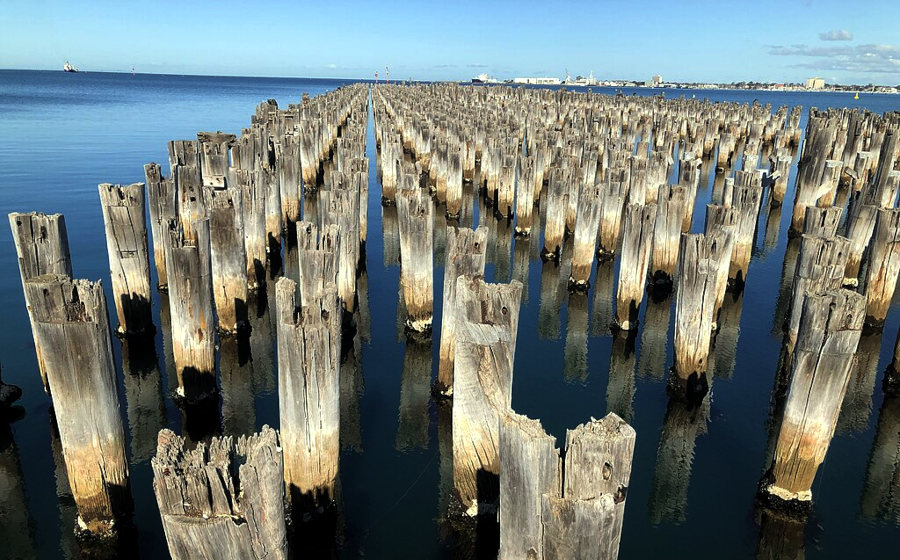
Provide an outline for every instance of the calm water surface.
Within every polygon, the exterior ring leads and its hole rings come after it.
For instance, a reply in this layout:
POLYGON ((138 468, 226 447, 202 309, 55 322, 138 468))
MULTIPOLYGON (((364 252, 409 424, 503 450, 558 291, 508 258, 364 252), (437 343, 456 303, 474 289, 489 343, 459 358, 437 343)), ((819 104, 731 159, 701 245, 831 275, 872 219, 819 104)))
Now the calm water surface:
MULTIPOLYGON (((638 435, 621 549, 621 558, 752 558, 763 536, 752 498, 764 468, 770 428, 770 399, 781 342, 776 319, 791 204, 780 212, 761 209, 757 245, 743 296, 728 301, 715 349, 710 402, 692 417, 669 407, 664 384, 672 361, 672 299, 645 303, 634 349, 607 330, 616 270, 596 267, 588 295, 566 293, 567 265, 541 264, 539 239, 514 241, 508 225, 498 223, 476 202, 466 225, 485 223, 493 229, 487 272, 488 280, 521 279, 526 285, 518 334, 512 406, 517 412, 540 419, 547 431, 562 439, 566 429, 613 409, 632 423, 638 435)), ((280 106, 348 84, 340 80, 286 79, 0 71, 0 207, 4 211, 65 212, 75 276, 110 282, 97 184, 143 182, 143 163, 166 162, 166 141, 194 138, 197 131, 218 130, 239 133, 260 101, 275 97, 280 106)), ((380 207, 370 113, 368 151, 371 163, 366 282, 371 327, 348 352, 344 367, 341 474, 340 558, 449 558, 466 545, 449 535, 440 521, 442 480, 439 441, 449 415, 429 399, 430 376, 436 373, 438 330, 431 348, 406 344, 398 326, 398 277, 395 243, 384 241, 383 226, 394 227, 395 214, 380 207)), ((71 532, 75 511, 59 458, 49 399, 41 387, 10 231, 0 226, 0 309, 4 309, 0 345, 4 380, 24 388, 20 409, 11 423, 0 423, 0 469, 13 483, 1 499, 19 511, 0 512, 0 557, 19 553, 40 558, 79 557, 71 532)), ((896 558, 899 513, 878 508, 881 497, 867 481, 890 473, 868 472, 878 424, 900 423, 895 407, 884 407, 880 384, 900 321, 893 309, 882 335, 867 336, 860 342, 860 366, 852 379, 836 435, 814 487, 814 509, 802 537, 807 558, 839 558, 865 551, 868 557, 896 558)), ((129 448, 139 555, 147 559, 168 556, 151 484, 150 459, 160 427, 182 432, 181 414, 168 395, 175 378, 161 328, 154 348, 125 348, 115 340, 123 419, 129 448)), ((224 342, 219 356, 222 391, 222 432, 237 434, 278 423, 274 348, 267 314, 257 318, 249 351, 224 342)), ((804 127, 809 106, 859 106, 878 112, 900 109, 900 96, 815 93, 667 90, 665 95, 804 106, 804 127)), ((694 230, 702 229, 702 210, 713 188, 713 175, 699 190, 694 230)), ((435 306, 440 308, 443 266, 435 270, 435 306)), ((440 235, 436 236, 436 264, 444 262, 440 235)), ((160 298, 154 300, 155 324, 161 325, 160 298)), ((786 200, 792 201, 794 169, 786 200)), ((623 93, 652 94, 652 90, 639 89, 623 93)), ((436 226, 445 226, 437 211, 436 226)))

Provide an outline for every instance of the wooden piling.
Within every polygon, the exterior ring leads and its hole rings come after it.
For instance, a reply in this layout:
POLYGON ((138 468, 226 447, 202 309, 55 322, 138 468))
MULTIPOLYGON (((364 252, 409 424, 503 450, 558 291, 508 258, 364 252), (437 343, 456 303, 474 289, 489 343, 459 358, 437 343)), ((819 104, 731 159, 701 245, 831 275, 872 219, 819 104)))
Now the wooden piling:
POLYGON ((675 365, 675 374, 670 385, 676 394, 691 399, 705 394, 708 389, 707 373, 711 336, 716 320, 717 302, 721 302, 725 287, 721 280, 730 260, 731 244, 728 232, 714 232, 707 234, 682 235, 677 278, 674 343, 675 365))
POLYGON ((631 330, 637 327, 638 312, 646 286, 656 211, 656 204, 650 204, 642 206, 638 204, 628 204, 625 211, 623 241, 616 300, 616 323, 621 330, 631 330))
POLYGON ((165 251, 168 235, 168 222, 178 217, 175 182, 171 179, 162 176, 159 164, 151 163, 144 166, 149 203, 150 227, 153 241, 154 259, 157 275, 158 289, 163 290, 167 289, 167 275, 165 257, 165 251))
POLYGON ((499 441, 500 469, 500 546, 498 560, 517 560, 529 558, 543 559, 542 494, 557 495, 560 489, 561 469, 559 453, 555 445, 555 438, 546 434, 540 422, 509 411, 500 416, 499 441))
POLYGON ((866 311, 866 324, 873 327, 881 327, 884 323, 894 292, 900 272, 900 209, 887 209, 883 208, 878 210, 870 246, 867 273, 865 279, 864 292, 867 298, 866 311))
POLYGON ((485 254, 488 228, 482 226, 473 231, 467 228, 462 229, 451 226, 447 228, 447 253, 444 270, 442 316, 438 375, 434 389, 437 394, 450 397, 453 392, 453 374, 456 336, 455 332, 457 320, 456 313, 456 295, 457 278, 465 276, 470 277, 483 276, 485 265, 485 254))
POLYGON ((212 305, 211 260, 209 250, 209 221, 205 219, 192 223, 193 238, 189 238, 177 223, 171 221, 168 228, 170 246, 166 250, 167 268, 169 275, 169 303, 171 315, 173 350, 178 382, 177 394, 189 401, 201 400, 216 392, 215 359, 215 327, 212 305))
POLYGON ((115 530, 116 521, 128 513, 131 507, 124 433, 119 406, 106 301, 101 284, 57 275, 43 275, 26 282, 26 298, 31 308, 35 331, 52 395, 69 482, 78 511, 78 530, 103 536, 115 530))
POLYGON ((454 367, 452 420, 453 428, 454 489, 463 509, 470 516, 487 511, 498 497, 497 477, 499 473, 499 418, 511 407, 513 362, 522 286, 517 281, 510 284, 485 284, 482 279, 461 277, 457 279, 457 306, 459 317, 466 319, 458 324, 454 367))
POLYGON ((8 215, 18 260, 26 306, 31 324, 37 360, 44 390, 49 393, 50 387, 43 358, 43 352, 38 337, 31 303, 28 299, 29 293, 27 282, 44 275, 58 275, 71 278, 72 270, 65 220, 63 214, 14 213, 8 215))
POLYGON ((574 236, 574 240, 572 270, 569 279, 569 286, 580 291, 589 289, 591 272, 595 254, 598 235, 598 229, 601 217, 602 189, 601 185, 597 184, 582 189, 580 194, 574 236))
POLYGON ((433 207, 431 199, 420 188, 410 190, 403 189, 398 193, 397 204, 399 223, 401 254, 401 275, 407 312, 406 327, 413 332, 426 334, 431 332, 433 316, 433 207))
POLYGON ((144 183, 137 183, 125 186, 103 183, 98 187, 106 234, 106 239, 113 293, 119 324, 115 332, 121 335, 142 335, 154 332, 151 313, 150 275, 147 233, 145 214, 144 183))
POLYGON ((651 258, 649 271, 652 286, 663 288, 670 287, 674 283, 679 251, 684 215, 693 209, 688 204, 687 194, 684 187, 663 185, 659 187, 657 199, 657 213, 654 225, 651 258))
POLYGON ((334 497, 340 447, 339 436, 340 414, 340 310, 336 287, 330 284, 319 294, 299 304, 296 283, 287 278, 280 278, 276 285, 276 315, 278 350, 278 384, 281 437, 281 445, 285 452, 284 481, 289 499, 295 509, 305 511, 330 505, 334 497))
POLYGON ((817 471, 828 449, 849 379, 851 367, 865 317, 865 297, 845 290, 819 295, 808 296, 804 302, 798 337, 794 356, 791 380, 777 442, 773 463, 761 486, 762 495, 777 502, 808 503, 812 498, 811 487, 817 471))
POLYGON ((153 485, 169 552, 173 560, 226 558, 265 559, 279 560, 288 558, 287 534, 283 501, 284 493, 282 482, 283 454, 276 431, 265 425, 260 433, 234 441, 231 437, 215 438, 207 445, 202 443, 192 450, 185 449, 185 440, 169 430, 159 432, 157 455, 151 462, 154 476, 153 485))
POLYGON ((560 560, 570 558, 618 558, 625 504, 629 485, 636 434, 633 428, 612 412, 600 420, 594 420, 567 431, 561 497, 543 494, 542 499, 541 520, 543 532, 543 559, 548 560, 560 560))

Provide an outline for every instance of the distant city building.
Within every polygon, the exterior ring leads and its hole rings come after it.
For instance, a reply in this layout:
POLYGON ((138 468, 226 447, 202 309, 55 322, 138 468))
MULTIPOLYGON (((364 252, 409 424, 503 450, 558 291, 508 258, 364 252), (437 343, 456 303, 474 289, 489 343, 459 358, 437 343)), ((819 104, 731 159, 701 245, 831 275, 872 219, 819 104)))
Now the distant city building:
POLYGON ((814 77, 806 80, 806 89, 813 90, 819 90, 825 88, 825 83, 824 79, 818 77, 814 77))
POLYGON ((513 83, 517 84, 538 85, 560 85, 562 81, 558 78, 538 77, 518 77, 513 79, 513 83))
POLYGON ((661 75, 655 75, 648 81, 644 82, 645 87, 660 87, 663 83, 661 75))

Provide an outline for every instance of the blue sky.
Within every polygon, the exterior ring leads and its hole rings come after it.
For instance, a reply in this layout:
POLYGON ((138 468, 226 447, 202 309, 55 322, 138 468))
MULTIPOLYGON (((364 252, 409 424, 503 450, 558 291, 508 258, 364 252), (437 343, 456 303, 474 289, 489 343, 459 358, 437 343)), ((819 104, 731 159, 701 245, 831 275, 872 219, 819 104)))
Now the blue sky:
POLYGON ((818 75, 830 82, 900 84, 900 1, 783 1, 729 2, 699 1, 491 2, 374 2, 190 1, 112 1, 0 0, 0 68, 59 69, 66 59, 88 71, 130 71, 134 65, 138 72, 262 76, 301 76, 367 78, 389 66, 394 79, 467 79, 484 71, 500 79, 526 75, 563 77, 567 68, 573 76, 593 71, 599 79, 646 79, 657 73, 672 81, 757 81, 796 82, 818 75))

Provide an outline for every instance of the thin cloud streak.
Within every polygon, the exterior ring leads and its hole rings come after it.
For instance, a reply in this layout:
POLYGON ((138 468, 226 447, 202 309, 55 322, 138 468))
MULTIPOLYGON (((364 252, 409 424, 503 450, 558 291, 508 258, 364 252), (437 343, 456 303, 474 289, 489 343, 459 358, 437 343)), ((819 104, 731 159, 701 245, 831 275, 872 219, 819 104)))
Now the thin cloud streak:
POLYGON ((832 30, 820 33, 819 36, 820 40, 825 41, 850 41, 853 39, 853 35, 850 31, 844 30, 832 30))
POLYGON ((818 70, 836 70, 861 73, 884 74, 900 74, 900 46, 894 45, 874 44, 819 47, 812 47, 802 44, 797 45, 785 46, 774 45, 769 47, 769 54, 776 56, 801 57, 812 59, 792 65, 796 67, 818 70))

